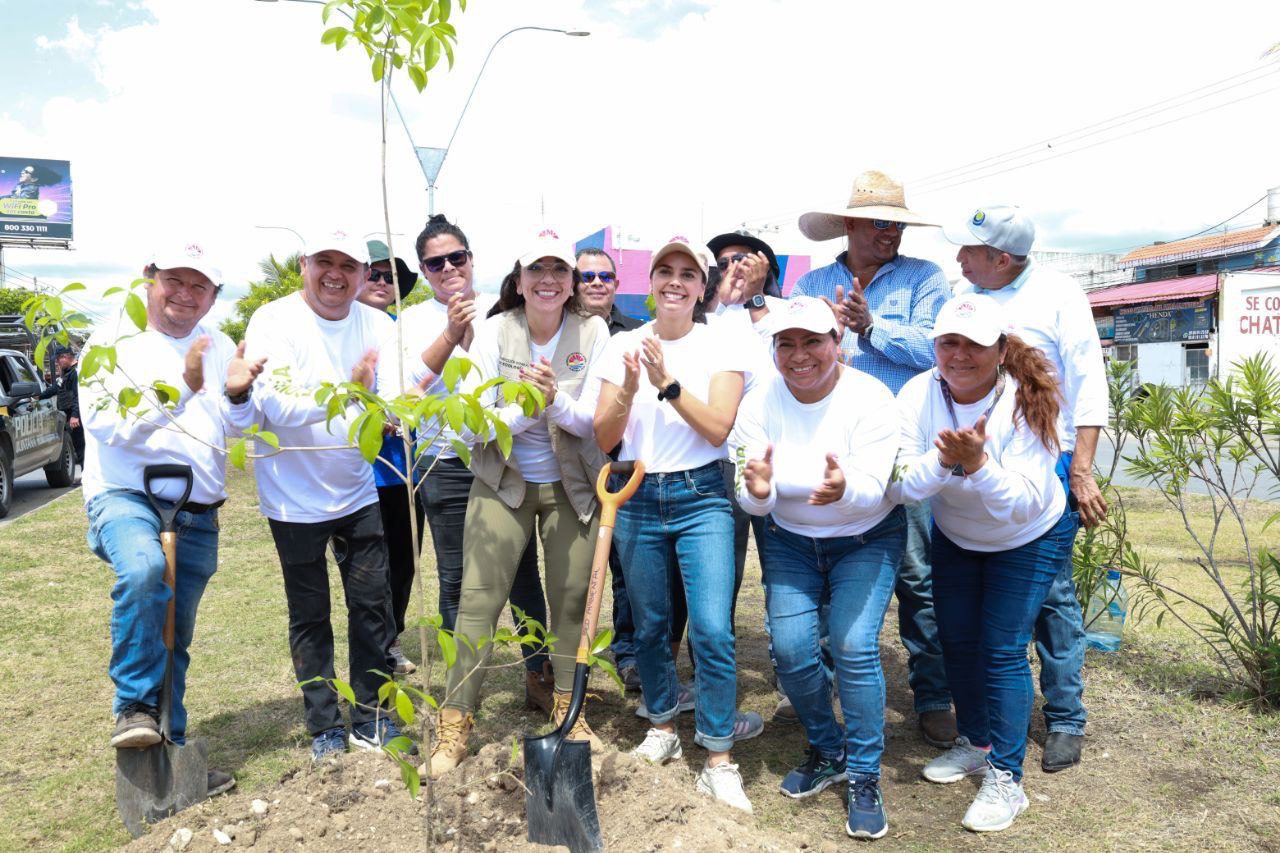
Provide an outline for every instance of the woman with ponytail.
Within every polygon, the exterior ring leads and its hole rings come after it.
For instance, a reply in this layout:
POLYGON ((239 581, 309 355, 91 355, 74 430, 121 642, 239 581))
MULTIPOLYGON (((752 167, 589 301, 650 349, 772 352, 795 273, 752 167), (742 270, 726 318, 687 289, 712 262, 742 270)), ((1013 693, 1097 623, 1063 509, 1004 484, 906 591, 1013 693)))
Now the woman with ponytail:
POLYGON ((937 625, 960 735, 951 750, 923 767, 924 778, 937 783, 957 782, 969 775, 983 774, 983 783, 961 824, 972 831, 1005 830, 1029 804, 1020 782, 1034 692, 1026 650, 1037 614, 1063 561, 1069 555, 1077 524, 1055 472, 1060 393, 1047 359, 1007 329, 999 305, 987 296, 967 294, 952 298, 939 311, 933 332, 936 369, 911 379, 897 396, 903 425, 898 467, 888 496, 899 503, 932 498, 932 577, 937 625))

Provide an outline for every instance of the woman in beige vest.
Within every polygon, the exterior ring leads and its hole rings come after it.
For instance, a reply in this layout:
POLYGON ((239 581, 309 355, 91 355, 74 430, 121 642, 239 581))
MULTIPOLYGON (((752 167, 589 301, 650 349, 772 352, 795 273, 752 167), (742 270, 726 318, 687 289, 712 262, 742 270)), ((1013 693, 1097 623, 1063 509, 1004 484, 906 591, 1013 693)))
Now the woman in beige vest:
MULTIPOLYGON (((532 383, 544 394, 546 406, 530 418, 515 403, 500 407, 500 416, 512 434, 511 454, 504 457, 494 439, 474 445, 471 467, 476 476, 471 490, 463 538, 463 581, 456 631, 472 643, 459 642, 456 664, 449 670, 438 741, 431 757, 431 775, 438 776, 456 766, 465 757, 491 645, 474 651, 477 641, 492 634, 510 592, 521 554, 536 528, 546 559, 545 586, 550 616, 548 628, 562 643, 552 654, 556 685, 553 720, 563 720, 573 682, 575 641, 581 630, 596 528, 594 479, 607 457, 596 446, 592 432, 595 393, 586 393, 588 374, 610 337, 605 322, 582 309, 578 299, 579 279, 572 247, 545 231, 504 280, 498 305, 478 331, 469 353, 477 368, 467 379, 472 388, 493 377, 532 383)), ((581 715, 570 738, 597 740, 581 715)), ((488 390, 486 405, 497 406, 502 398, 497 387, 488 390)))

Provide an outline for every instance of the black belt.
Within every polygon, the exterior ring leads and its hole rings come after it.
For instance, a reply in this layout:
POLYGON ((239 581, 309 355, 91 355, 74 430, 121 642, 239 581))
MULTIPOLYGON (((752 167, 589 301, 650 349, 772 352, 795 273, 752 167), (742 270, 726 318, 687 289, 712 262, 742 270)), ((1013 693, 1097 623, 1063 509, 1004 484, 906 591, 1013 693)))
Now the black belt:
POLYGON ((220 507, 225 503, 225 499, 211 504, 207 504, 189 501, 180 507, 180 511, 196 514, 203 514, 220 507))

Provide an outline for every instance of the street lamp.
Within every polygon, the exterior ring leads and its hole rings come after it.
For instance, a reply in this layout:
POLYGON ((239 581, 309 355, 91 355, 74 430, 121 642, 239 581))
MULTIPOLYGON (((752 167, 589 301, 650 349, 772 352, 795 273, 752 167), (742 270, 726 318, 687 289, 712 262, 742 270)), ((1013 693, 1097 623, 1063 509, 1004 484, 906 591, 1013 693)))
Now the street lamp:
MULTIPOLYGON (((555 33, 573 37, 585 37, 590 35, 589 31, 527 25, 514 28, 504 33, 496 39, 489 49, 456 122, 448 142, 444 148, 419 147, 415 144, 410 130, 394 94, 388 90, 394 107, 415 154, 428 185, 429 203, 429 216, 435 213, 434 202, 436 180, 447 156, 489 60, 499 43, 514 33, 527 30, 555 33)), ((326 0, 287 0, 285 1, 324 6, 326 0)), ((281 0, 258 0, 258 2, 278 2, 281 0)), ((339 8, 350 19, 345 10, 339 8)))

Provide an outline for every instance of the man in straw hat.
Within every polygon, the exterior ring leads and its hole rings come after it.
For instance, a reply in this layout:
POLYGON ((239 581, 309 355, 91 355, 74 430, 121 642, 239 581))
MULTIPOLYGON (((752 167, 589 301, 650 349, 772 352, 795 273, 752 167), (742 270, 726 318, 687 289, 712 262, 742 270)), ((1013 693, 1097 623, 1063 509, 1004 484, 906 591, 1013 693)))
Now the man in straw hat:
MULTIPOLYGON (((798 281, 790 296, 817 296, 832 302, 843 327, 842 354, 849 365, 883 381, 896 394, 910 378, 933 367, 934 357, 929 337, 937 311, 950 295, 950 287, 941 269, 931 262, 898 254, 902 235, 907 225, 934 225, 907 207, 903 186, 879 171, 867 171, 856 177, 847 206, 804 213, 798 221, 803 235, 819 242, 845 236, 848 246, 830 265, 810 271, 798 281)), ((958 737, 934 617, 929 554, 930 509, 927 502, 907 505, 908 537, 895 591, 899 604, 899 634, 909 655, 909 682, 914 694, 914 705, 925 740, 936 747, 950 747, 958 737)))

